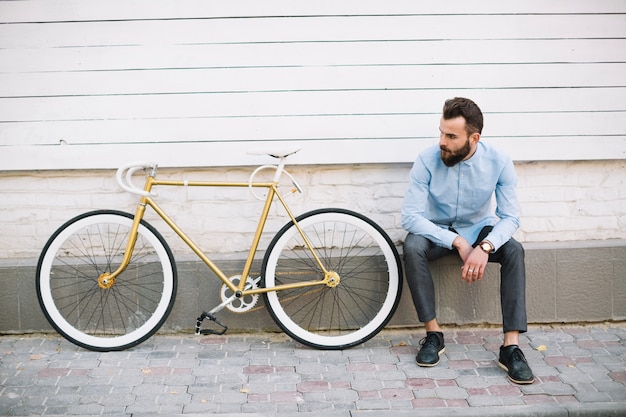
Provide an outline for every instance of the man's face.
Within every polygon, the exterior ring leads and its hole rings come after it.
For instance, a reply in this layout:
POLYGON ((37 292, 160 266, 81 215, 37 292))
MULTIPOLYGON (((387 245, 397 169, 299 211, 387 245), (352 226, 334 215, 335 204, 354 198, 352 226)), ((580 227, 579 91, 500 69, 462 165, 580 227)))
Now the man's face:
POLYGON ((456 118, 447 120, 442 118, 440 122, 440 139, 439 143, 441 151, 440 155, 442 160, 446 166, 451 167, 468 157, 473 151, 471 142, 465 129, 465 120, 462 116, 456 118))

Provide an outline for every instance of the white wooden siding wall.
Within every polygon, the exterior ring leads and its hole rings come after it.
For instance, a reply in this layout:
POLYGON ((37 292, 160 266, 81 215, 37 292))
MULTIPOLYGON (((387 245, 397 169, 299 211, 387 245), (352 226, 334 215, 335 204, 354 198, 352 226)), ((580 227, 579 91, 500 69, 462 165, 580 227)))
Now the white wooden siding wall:
POLYGON ((474 98, 487 116, 484 137, 507 149, 516 160, 622 159, 626 157, 626 2, 622 0, 499 1, 394 1, 354 0, 288 1, 46 0, 0 1, 0 170, 110 168, 133 159, 157 160, 162 166, 203 166, 256 164, 259 159, 245 155, 246 149, 262 144, 287 141, 302 143, 306 149, 293 160, 298 163, 412 162, 419 150, 435 141, 442 101, 457 94, 474 98))

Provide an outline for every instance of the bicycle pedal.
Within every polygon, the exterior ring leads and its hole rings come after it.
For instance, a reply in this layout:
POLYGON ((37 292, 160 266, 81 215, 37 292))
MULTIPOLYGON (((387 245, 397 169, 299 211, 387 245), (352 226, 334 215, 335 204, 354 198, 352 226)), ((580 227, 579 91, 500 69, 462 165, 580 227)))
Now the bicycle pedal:
POLYGON ((205 312, 203 312, 200 317, 197 318, 196 325, 196 335, 223 335, 228 329, 228 327, 217 320, 217 318, 212 314, 205 312), (206 329, 201 329, 201 323, 207 318, 213 322, 221 328, 220 330, 206 329))

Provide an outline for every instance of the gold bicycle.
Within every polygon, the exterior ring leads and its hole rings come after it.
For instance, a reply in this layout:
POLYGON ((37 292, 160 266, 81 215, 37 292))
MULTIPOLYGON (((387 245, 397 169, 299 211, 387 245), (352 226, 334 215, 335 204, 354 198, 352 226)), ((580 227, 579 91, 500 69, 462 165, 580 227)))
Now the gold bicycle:
POLYGON ((252 311, 261 294, 274 321, 289 336, 303 344, 320 349, 343 349, 362 343, 377 334, 390 320, 400 300, 402 271, 398 254, 388 235, 373 221, 353 211, 333 208, 320 209, 294 216, 279 189, 280 177, 286 175, 294 186, 289 192, 302 191, 296 181, 285 169, 286 158, 300 149, 265 152, 279 160, 277 165, 262 165, 252 173, 248 182, 212 182, 156 179, 157 164, 135 164, 122 167, 116 173, 117 181, 124 190, 141 196, 135 214, 112 210, 100 210, 81 214, 62 225, 46 243, 38 262, 36 284, 39 303, 48 321, 63 337, 84 348, 99 351, 124 350, 145 341, 161 327, 172 310, 176 296, 178 278, 173 254, 161 234, 143 219, 147 207, 151 207, 215 274, 221 282, 221 303, 196 319, 196 334, 222 333, 227 330, 214 315, 225 307, 237 312, 252 311), (265 189, 264 205, 241 275, 229 278, 176 224, 156 202, 153 190, 155 186, 174 187, 248 187, 258 199, 254 190, 265 189), (287 224, 275 234, 265 253, 259 278, 249 276, 272 203, 280 201, 288 220, 287 224), (266 169, 275 170, 273 180, 266 182, 254 181, 255 174, 266 169), (143 189, 132 184, 132 176, 141 169, 147 173, 143 189), (223 327, 221 331, 202 329, 201 324, 206 317, 223 327))

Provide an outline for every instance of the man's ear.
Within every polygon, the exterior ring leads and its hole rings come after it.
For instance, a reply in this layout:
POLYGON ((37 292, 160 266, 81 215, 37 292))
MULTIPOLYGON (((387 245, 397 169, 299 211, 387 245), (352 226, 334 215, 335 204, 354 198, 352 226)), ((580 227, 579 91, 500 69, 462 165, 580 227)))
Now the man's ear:
POLYGON ((470 141, 474 144, 478 143, 480 139, 480 133, 477 133, 477 132, 470 135, 470 141))

